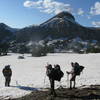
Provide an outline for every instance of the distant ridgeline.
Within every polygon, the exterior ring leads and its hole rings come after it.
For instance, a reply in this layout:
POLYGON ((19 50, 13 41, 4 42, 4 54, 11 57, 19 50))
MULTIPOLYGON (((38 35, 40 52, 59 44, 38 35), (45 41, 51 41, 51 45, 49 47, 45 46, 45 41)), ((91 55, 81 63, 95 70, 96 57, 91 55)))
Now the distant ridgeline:
MULTIPOLYGON (((100 52, 100 28, 89 27, 85 27, 76 22, 74 16, 71 14, 67 12, 61 12, 52 18, 43 23, 39 25, 38 26, 34 25, 20 29, 18 29, 12 28, 2 23, 0 23, 0 44, 7 43, 5 42, 9 43, 8 53, 10 50, 10 52, 27 53, 32 53, 33 56, 38 54, 38 56, 45 55, 49 52, 71 52, 84 53, 93 52, 97 53, 100 52)), ((0 51, 1 53, 2 51, 2 50, 0 51)))

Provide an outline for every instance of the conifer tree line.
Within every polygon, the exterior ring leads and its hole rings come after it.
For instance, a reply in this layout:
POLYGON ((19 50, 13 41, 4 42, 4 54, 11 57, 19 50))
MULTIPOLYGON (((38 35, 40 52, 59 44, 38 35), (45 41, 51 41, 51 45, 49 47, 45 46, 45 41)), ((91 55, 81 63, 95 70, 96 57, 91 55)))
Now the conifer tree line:
POLYGON ((16 43, 15 41, 7 42, 1 42, 0 45, 0 56, 7 55, 7 53, 18 53, 22 54, 27 53, 31 53, 32 56, 36 56, 37 57, 42 56, 46 56, 48 52, 49 53, 59 53, 63 52, 64 53, 68 51, 72 50, 72 52, 79 53, 100 53, 100 44, 98 43, 92 44, 94 43, 88 42, 87 45, 81 44, 83 43, 78 43, 77 41, 77 43, 69 41, 65 42, 67 41, 59 41, 61 40, 57 41, 53 43, 52 43, 48 41, 32 42, 30 46, 28 43, 16 43))

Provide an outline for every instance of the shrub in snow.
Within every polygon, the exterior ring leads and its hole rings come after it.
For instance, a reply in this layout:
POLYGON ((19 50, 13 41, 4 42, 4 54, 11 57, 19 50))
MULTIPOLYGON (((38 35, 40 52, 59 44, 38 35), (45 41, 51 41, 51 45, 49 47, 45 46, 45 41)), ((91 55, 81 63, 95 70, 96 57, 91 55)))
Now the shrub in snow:
POLYGON ((100 53, 100 47, 91 47, 87 49, 86 52, 87 53, 100 53))
POLYGON ((38 57, 41 56, 46 56, 47 52, 46 48, 44 48, 46 47, 41 45, 37 45, 33 47, 32 50, 32 56, 38 57))

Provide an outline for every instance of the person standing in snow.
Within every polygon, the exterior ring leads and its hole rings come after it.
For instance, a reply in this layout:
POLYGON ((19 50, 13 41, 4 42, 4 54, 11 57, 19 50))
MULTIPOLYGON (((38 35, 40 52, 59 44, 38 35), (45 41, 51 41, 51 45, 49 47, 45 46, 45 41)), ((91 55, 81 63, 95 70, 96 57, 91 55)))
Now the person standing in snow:
POLYGON ((73 88, 75 88, 76 82, 76 76, 80 75, 84 68, 84 66, 80 66, 76 61, 75 63, 71 62, 72 70, 70 72, 66 71, 68 73, 66 74, 71 74, 70 83, 70 90, 72 87, 72 82, 75 82, 73 84, 73 88))
POLYGON ((53 75, 54 77, 53 73, 54 75, 54 71, 51 64, 48 64, 46 67, 46 73, 49 78, 51 90, 50 88, 50 94, 56 96, 56 93, 54 88, 55 86, 55 81, 53 75))
POLYGON ((61 66, 57 64, 53 66, 55 67, 53 68, 51 64, 48 64, 46 67, 46 74, 49 78, 51 89, 50 94, 54 96, 56 96, 56 93, 54 87, 55 89, 55 81, 59 81, 60 83, 62 76, 63 78, 64 73, 62 71, 60 67, 61 66))
POLYGON ((72 70, 70 72, 66 71, 67 74, 71 74, 70 83, 70 89, 72 89, 72 82, 74 82, 73 88, 75 88, 76 82, 76 74, 74 69, 75 65, 75 63, 71 62, 72 70))
POLYGON ((6 65, 4 69, 3 68, 2 72, 5 78, 5 86, 8 86, 9 88, 10 85, 12 73, 12 71, 10 67, 10 65, 6 65))

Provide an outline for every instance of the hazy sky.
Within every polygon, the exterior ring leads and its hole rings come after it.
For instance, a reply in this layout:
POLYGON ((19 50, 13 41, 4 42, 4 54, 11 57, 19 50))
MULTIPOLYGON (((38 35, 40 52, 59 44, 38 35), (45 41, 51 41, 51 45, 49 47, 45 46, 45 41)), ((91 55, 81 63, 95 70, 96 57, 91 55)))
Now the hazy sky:
POLYGON ((62 11, 66 11, 71 12, 74 16, 77 22, 81 24, 82 25, 90 27, 96 26, 94 27, 100 27, 100 0, 0 0, 0 23, 2 23, 2 22, 12 27, 19 28, 20 28, 35 24, 36 25, 38 25, 42 23, 52 17, 58 13, 62 11))

